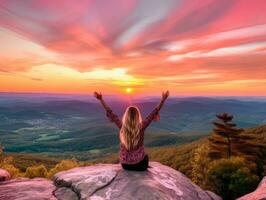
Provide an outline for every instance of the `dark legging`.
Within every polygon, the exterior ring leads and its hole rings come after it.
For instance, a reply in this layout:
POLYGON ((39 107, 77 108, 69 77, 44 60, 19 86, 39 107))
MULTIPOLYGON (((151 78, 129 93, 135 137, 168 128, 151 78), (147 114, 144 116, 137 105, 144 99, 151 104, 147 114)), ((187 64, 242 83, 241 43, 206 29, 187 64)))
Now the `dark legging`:
POLYGON ((149 162, 149 158, 148 155, 144 155, 146 156, 138 163, 134 164, 127 164, 121 163, 122 167, 126 170, 139 171, 145 171, 148 167, 149 162))

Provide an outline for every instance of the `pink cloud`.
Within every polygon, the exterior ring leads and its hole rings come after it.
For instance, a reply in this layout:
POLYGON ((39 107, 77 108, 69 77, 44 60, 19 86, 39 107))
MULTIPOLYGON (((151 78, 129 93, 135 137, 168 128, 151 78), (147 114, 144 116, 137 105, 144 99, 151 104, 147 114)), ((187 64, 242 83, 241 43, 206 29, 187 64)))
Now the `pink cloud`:
POLYGON ((224 81, 240 79, 262 79, 266 71, 266 54, 264 45, 266 41, 266 4, 264 0, 249 1, 245 0, 233 0, 229 1, 213 0, 186 0, 181 1, 171 0, 162 1, 158 0, 141 1, 135 0, 111 0, 105 1, 97 0, 74 0, 64 1, 40 0, 20 1, 0 0, 0 27, 10 30, 54 53, 58 59, 52 60, 34 59, 27 56, 21 57, 14 55, 13 59, 6 59, 0 54, 0 70, 15 71, 24 71, 39 63, 46 62, 54 62, 83 71, 89 71, 99 66, 108 69, 119 67, 127 67, 130 73, 137 77, 142 77, 152 82, 158 76, 168 77, 164 79, 174 83, 190 83, 194 80, 173 80, 177 75, 194 74, 196 70, 206 69, 205 76, 198 76, 198 82, 207 82, 224 81), (247 57, 248 50, 236 51, 240 45, 250 45, 254 43, 261 44, 260 48, 256 49, 247 57), (222 55, 217 54, 226 49, 232 50, 222 55), (177 57, 176 62, 169 62, 169 58, 177 57), (215 77, 211 77, 206 74, 219 74, 215 77))

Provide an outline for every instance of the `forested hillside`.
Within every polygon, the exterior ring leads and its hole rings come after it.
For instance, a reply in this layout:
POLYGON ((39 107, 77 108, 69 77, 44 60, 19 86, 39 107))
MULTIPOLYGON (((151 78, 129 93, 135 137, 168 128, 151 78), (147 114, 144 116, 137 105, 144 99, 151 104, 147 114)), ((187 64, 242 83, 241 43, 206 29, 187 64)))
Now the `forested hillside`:
MULTIPOLYGON (((233 199, 254 190, 259 182, 266 173, 266 125, 245 129, 238 133, 234 140, 230 141, 232 150, 230 157, 226 152, 227 145, 226 138, 215 132, 216 128, 214 125, 214 132, 207 137, 188 144, 178 146, 174 145, 159 147, 145 148, 151 160, 160 162, 182 172, 203 188, 211 190, 227 199, 233 199), (214 142, 214 138, 219 137, 220 142, 214 142), (219 156, 213 156, 214 149, 219 156)), ((66 170, 74 167, 88 165, 98 163, 118 163, 118 158, 117 153, 112 153, 100 158, 84 161, 79 161, 74 158, 70 160, 63 160, 51 158, 44 155, 32 154, 4 154, 2 152, 0 157, 1 161, 0 168, 6 168, 13 176, 40 177, 44 177, 51 178, 53 174, 59 171, 66 170)))

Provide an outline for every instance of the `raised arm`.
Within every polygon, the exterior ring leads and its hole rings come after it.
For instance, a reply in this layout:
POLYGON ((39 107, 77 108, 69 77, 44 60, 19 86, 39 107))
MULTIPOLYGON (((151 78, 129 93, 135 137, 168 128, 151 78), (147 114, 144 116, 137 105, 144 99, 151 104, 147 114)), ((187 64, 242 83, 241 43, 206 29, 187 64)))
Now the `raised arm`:
POLYGON ((118 116, 116 114, 115 115, 111 109, 106 103, 103 98, 102 94, 97 92, 94 92, 94 95, 101 103, 106 112, 106 116, 108 117, 110 121, 115 123, 120 130, 122 126, 122 123, 118 116))
POLYGON ((159 117, 159 112, 162 107, 163 106, 165 101, 168 97, 169 95, 169 91, 167 91, 162 93, 162 97, 160 101, 150 114, 143 120, 142 124, 142 128, 146 128, 152 121, 158 119, 159 117))
POLYGON ((169 91, 165 91, 167 92, 163 92, 162 95, 161 99, 159 103, 156 107, 158 110, 159 111, 164 104, 165 100, 167 99, 169 95, 169 91))

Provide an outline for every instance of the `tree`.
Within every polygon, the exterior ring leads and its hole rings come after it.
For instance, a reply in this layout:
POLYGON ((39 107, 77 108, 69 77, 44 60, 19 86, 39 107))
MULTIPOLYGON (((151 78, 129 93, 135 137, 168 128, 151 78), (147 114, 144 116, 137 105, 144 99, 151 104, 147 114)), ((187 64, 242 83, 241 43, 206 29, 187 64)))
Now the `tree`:
POLYGON ((210 145, 209 157, 212 159, 229 158, 232 156, 240 156, 245 158, 250 165, 255 165, 257 174, 261 179, 264 175, 264 167, 266 164, 265 156, 266 158, 266 127, 262 126, 243 130, 243 129, 236 128, 236 124, 232 123, 233 116, 227 113, 217 114, 218 121, 213 122, 214 126, 213 133, 209 138, 209 147, 210 145))
POLYGON ((249 138, 247 137, 249 136, 242 136, 243 129, 241 129, 237 128, 235 123, 232 122, 233 117, 234 116, 227 113, 221 113, 223 114, 218 114, 215 116, 219 119, 213 123, 215 127, 213 130, 213 134, 209 137, 210 145, 210 150, 209 155, 210 157, 215 159, 222 158, 231 158, 229 157, 234 156, 238 155, 238 150, 234 151, 234 148, 245 145, 245 139, 249 138))
POLYGON ((20 175, 20 170, 13 165, 13 158, 12 156, 8 156, 4 155, 4 151, 3 153, 4 148, 1 144, 0 142, 0 168, 2 168, 8 171, 13 179, 14 176, 15 177, 16 177, 20 175))
POLYGON ((200 145, 195 149, 193 157, 191 162, 192 166, 191 178, 193 182, 200 186, 202 188, 203 188, 207 189, 206 184, 206 175, 208 167, 210 162, 210 158, 208 156, 209 151, 209 147, 207 143, 206 145, 205 143, 200 145))
POLYGON ((242 135, 248 135, 250 138, 252 135, 252 139, 247 140, 245 147, 239 148, 239 151, 240 149, 242 155, 251 163, 252 163, 256 164, 257 168, 257 175, 261 178, 265 177, 266 161, 266 125, 262 125, 262 126, 251 128, 245 130, 242 135))
POLYGON ((209 186, 212 190, 218 194, 224 198, 222 199, 231 200, 236 199, 236 198, 252 191, 255 189, 259 181, 258 176, 253 173, 252 169, 250 169, 248 164, 245 162, 244 158, 238 157, 232 157, 229 159, 219 159, 214 161, 210 163, 207 173, 207 182, 209 186))

